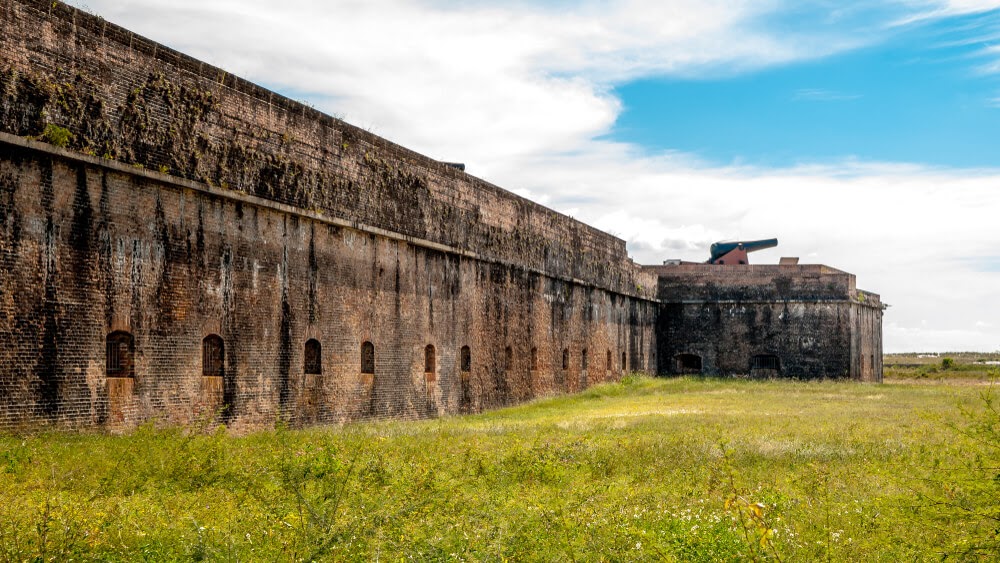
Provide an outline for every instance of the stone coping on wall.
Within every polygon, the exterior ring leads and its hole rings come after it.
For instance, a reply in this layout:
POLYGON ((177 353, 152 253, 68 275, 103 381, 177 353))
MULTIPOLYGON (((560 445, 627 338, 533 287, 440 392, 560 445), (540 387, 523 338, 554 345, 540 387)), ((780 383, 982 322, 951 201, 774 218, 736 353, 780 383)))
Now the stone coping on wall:
POLYGON ((152 180, 180 188, 193 190, 213 196, 301 217, 322 223, 403 242, 412 245, 487 263, 495 264, 574 284, 657 304, 658 300, 637 292, 633 293, 623 292, 579 279, 556 275, 540 270, 483 256, 474 252, 352 221, 327 216, 319 212, 308 210, 238 191, 210 185, 122 163, 61 148, 47 143, 0 132, 0 146, 17 147, 51 156, 152 180))
POLYGON ((884 309, 878 294, 857 289, 855 275, 823 264, 799 264, 777 265, 773 264, 717 265, 702 263, 684 263, 667 265, 642 266, 643 271, 658 275, 658 297, 661 302, 690 304, 703 303, 825 303, 848 302, 880 309, 884 309))
POLYGON ((684 263, 673 265, 642 265, 643 270, 652 272, 662 277, 668 277, 672 275, 710 275, 714 277, 735 277, 740 278, 756 276, 763 277, 792 274, 804 276, 853 275, 841 270, 822 264, 801 264, 787 265, 765 264, 722 265, 702 263, 684 263))
POLYGON ((868 291, 857 289, 851 297, 853 302, 882 310, 886 309, 889 306, 883 303, 882 304, 880 295, 868 291))
POLYGON ((670 304, 693 305, 713 304, 718 305, 773 305, 777 303, 786 304, 835 304, 850 303, 876 309, 883 310, 887 307, 878 300, 878 295, 874 298, 862 299, 853 298, 849 299, 831 299, 827 298, 805 299, 694 299, 673 299, 660 302, 670 304))
POLYGON ((749 298, 747 299, 672 299, 663 303, 676 304, 695 304, 744 305, 772 305, 776 303, 789 304, 836 304, 851 301, 847 299, 826 298, 806 299, 799 298, 785 299, 757 299, 749 298))

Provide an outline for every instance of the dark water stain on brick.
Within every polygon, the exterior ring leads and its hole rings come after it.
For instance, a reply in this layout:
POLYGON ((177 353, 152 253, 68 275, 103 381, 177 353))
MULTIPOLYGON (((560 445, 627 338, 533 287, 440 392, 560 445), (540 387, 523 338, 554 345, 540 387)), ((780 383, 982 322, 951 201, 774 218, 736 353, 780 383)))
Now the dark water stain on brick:
POLYGON ((154 227, 158 244, 162 252, 162 264, 156 285, 157 319, 160 330, 169 331, 176 321, 176 313, 174 303, 178 301, 174 292, 177 285, 175 271, 176 252, 172 240, 169 223, 166 217, 161 197, 158 193, 156 199, 154 217, 154 227))
POLYGON ((196 240, 197 262, 199 269, 204 265, 205 251, 204 211, 203 206, 199 205, 198 210, 198 223, 196 233, 196 240))
POLYGON ((91 206, 87 179, 88 175, 86 165, 78 164, 76 171, 77 175, 76 188, 73 205, 73 215, 70 236, 70 243, 77 261, 77 269, 85 268, 90 253, 93 231, 93 210, 91 206))
POLYGON ((106 330, 112 326, 114 309, 113 302, 115 285, 113 276, 114 244, 110 221, 111 221, 109 171, 103 170, 101 176, 101 192, 99 204, 99 219, 97 229, 97 236, 100 246, 98 252, 98 270, 106 273, 102 278, 103 282, 105 325, 106 330))
POLYGON ((400 278, 401 274, 401 270, 398 251, 396 255, 394 274, 394 283, 393 287, 394 291, 394 303, 396 318, 400 318, 402 313, 402 302, 401 283, 400 278))
POLYGON ((148 257, 145 252, 145 241, 135 237, 131 242, 129 256, 130 267, 127 287, 131 288, 130 311, 130 325, 133 333, 141 332, 145 327, 145 310, 142 291, 145 285, 145 272, 148 262, 148 257))
POLYGON ((11 269, 19 252, 22 239, 22 224, 21 213, 16 204, 16 197, 18 189, 18 181, 11 173, 0 174, 0 227, 7 235, 0 242, 0 252, 2 252, 2 263, 5 269, 11 269))
POLYGON ((281 310, 279 328, 278 371, 279 397, 279 409, 284 417, 290 414, 291 384, 290 380, 292 345, 292 337, 291 332, 292 318, 288 292, 288 278, 289 274, 288 249, 286 244, 283 249, 282 261, 281 298, 281 310))
POLYGON ((39 378, 38 399, 40 414, 53 419, 57 416, 59 408, 60 374, 60 355, 58 318, 60 313, 57 295, 58 263, 57 257, 58 247, 58 236, 53 214, 53 164, 51 159, 45 159, 40 162, 41 174, 42 206, 46 215, 44 249, 42 257, 44 272, 44 296, 41 307, 40 315, 43 319, 40 352, 36 372, 39 378))
POLYGON ((308 320, 310 324, 316 323, 317 299, 317 290, 319 274, 319 267, 316 255, 315 242, 316 235, 315 224, 311 224, 308 251, 308 320))

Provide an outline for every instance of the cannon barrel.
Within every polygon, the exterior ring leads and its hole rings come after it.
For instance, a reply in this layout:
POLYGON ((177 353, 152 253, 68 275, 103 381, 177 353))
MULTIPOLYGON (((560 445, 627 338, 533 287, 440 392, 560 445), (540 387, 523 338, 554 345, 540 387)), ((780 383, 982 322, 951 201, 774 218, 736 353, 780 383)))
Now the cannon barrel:
POLYGON ((711 257, 709 263, 715 263, 716 260, 734 250, 743 250, 746 252, 751 252, 764 249, 776 247, 779 241, 776 238, 768 239, 748 241, 717 242, 711 245, 710 249, 711 257))

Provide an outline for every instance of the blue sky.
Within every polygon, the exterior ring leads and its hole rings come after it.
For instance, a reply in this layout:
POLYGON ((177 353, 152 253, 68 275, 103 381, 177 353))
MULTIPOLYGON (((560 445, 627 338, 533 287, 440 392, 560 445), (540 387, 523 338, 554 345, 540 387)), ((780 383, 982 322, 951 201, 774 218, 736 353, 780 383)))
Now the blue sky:
POLYGON ((1000 13, 990 12, 920 21, 882 31, 883 36, 872 45, 786 65, 748 71, 710 71, 707 76, 651 77, 628 81, 613 90, 625 106, 608 138, 638 145, 650 151, 675 150, 690 152, 716 164, 735 163, 786 167, 806 162, 828 162, 850 157, 866 160, 908 162, 957 167, 989 167, 997 165, 996 132, 1000 130, 1000 82, 996 73, 985 69, 992 63, 983 50, 997 42, 1000 13))
POLYGON ((669 257, 703 261, 715 240, 778 237, 779 248, 753 254, 752 261, 771 264, 786 255, 856 273, 859 287, 881 294, 890 307, 884 323, 886 351, 1000 350, 1000 165, 996 153, 1000 114, 1000 0, 584 0, 578 1, 310 0, 87 0, 86 10, 439 160, 466 163, 468 172, 624 238, 635 261, 654 265, 669 257))

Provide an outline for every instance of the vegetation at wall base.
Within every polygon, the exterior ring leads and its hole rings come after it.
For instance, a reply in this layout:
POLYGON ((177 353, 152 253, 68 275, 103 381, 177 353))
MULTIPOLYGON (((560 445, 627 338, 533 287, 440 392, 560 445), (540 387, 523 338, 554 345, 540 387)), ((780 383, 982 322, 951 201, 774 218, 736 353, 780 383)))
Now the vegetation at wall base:
POLYGON ((50 431, 0 435, 0 496, 5 504, 0 526, 0 561, 177 560, 270 561, 359 560, 553 561, 914 560, 988 560, 998 553, 1000 421, 992 385, 978 381, 902 381, 879 386, 853 383, 726 380, 685 377, 665 380, 631 376, 621 382, 486 414, 409 422, 379 422, 300 430, 282 429, 232 437, 222 428, 164 428, 149 424, 126 436, 50 431))

